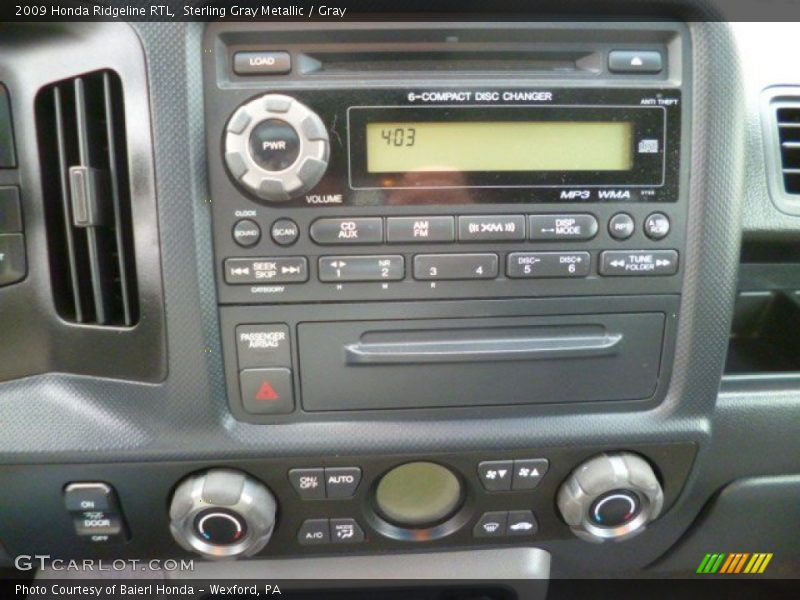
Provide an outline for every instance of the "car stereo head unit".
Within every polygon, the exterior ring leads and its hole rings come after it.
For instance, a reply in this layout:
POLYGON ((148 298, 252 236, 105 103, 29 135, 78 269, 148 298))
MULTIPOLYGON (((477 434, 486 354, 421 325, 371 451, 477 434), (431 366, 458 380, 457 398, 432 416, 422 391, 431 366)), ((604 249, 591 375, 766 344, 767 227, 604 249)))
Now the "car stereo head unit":
POLYGON ((412 88, 367 90, 299 90, 284 94, 268 93, 252 97, 237 108, 226 124, 223 143, 229 178, 252 199, 293 207, 327 205, 355 206, 620 201, 674 202, 677 196, 680 143, 680 89, 477 88, 420 89, 412 88))
POLYGON ((212 23, 206 31, 204 60, 206 128, 216 278, 228 394, 235 417, 258 423, 395 416, 399 409, 411 417, 510 415, 540 405, 580 406, 601 402, 645 407, 662 398, 669 381, 686 257, 691 124, 690 36, 681 23, 317 24, 212 23))

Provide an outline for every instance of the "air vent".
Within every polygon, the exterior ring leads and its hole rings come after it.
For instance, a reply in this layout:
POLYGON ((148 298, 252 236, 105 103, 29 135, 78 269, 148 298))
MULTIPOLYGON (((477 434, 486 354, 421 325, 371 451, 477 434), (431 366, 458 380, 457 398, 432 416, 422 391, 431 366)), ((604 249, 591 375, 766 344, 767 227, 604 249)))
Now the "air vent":
POLYGON ((784 191, 789 194, 800 194, 800 103, 794 106, 782 106, 776 107, 776 115, 780 147, 781 166, 784 186, 784 191))
POLYGON ((115 71, 103 70, 56 83, 42 89, 35 100, 51 272, 57 310, 65 320, 83 324, 130 327, 138 322, 138 299, 135 270, 123 99, 121 82, 115 71))

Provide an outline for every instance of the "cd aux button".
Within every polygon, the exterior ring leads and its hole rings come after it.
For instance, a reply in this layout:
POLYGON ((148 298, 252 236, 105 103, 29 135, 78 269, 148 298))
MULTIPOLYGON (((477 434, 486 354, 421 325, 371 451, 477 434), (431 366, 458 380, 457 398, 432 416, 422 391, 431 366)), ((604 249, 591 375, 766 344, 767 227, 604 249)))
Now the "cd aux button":
POLYGON ((350 219, 340 218, 321 218, 312 223, 310 230, 310 236, 316 243, 325 245, 368 244, 382 243, 383 239, 383 226, 382 219, 378 217, 372 218, 354 218, 350 219))
POLYGON ((596 236, 598 229, 598 223, 596 218, 589 214, 575 214, 571 215, 533 215, 529 216, 530 237, 531 241, 564 240, 570 241, 581 240, 590 240, 596 236))

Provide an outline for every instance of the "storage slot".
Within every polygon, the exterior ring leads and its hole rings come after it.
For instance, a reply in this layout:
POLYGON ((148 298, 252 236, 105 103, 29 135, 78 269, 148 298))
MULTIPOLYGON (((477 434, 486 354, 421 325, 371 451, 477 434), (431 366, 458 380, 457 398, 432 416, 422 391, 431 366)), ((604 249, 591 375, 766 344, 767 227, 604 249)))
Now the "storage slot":
POLYGON ((297 326, 303 408, 308 411, 331 411, 582 402, 606 400, 641 400, 653 396, 658 380, 665 323, 663 313, 644 313, 543 317, 302 323, 297 326))

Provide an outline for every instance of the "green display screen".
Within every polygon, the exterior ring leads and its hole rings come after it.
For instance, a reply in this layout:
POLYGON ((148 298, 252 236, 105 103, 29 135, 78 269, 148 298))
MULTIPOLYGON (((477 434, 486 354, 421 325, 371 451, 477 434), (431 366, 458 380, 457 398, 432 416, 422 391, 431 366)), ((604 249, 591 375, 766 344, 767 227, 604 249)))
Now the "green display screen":
POLYGON ((633 164, 633 124, 629 121, 465 121, 461 122, 371 122, 366 125, 367 171, 371 173, 435 172, 583 171, 629 171, 633 164))

